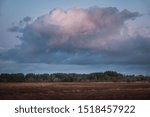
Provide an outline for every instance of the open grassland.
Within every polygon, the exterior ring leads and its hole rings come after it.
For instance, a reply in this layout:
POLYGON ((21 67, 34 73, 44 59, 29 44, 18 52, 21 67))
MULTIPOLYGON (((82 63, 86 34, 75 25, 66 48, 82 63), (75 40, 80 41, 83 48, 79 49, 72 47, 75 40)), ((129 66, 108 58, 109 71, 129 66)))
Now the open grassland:
POLYGON ((133 99, 131 100, 140 99, 150 99, 150 83, 138 82, 129 83, 109 82, 78 82, 68 83, 60 82, 56 82, 54 83, 0 83, 0 98, 1 100, 6 99, 13 99, 11 100, 17 99, 21 100, 22 99, 33 100, 31 99, 42 100, 60 100, 65 99, 63 100, 69 99, 70 101, 70 99, 74 100, 75 99, 79 100, 86 99, 92 100, 97 99, 108 99, 112 100, 117 99, 133 99))

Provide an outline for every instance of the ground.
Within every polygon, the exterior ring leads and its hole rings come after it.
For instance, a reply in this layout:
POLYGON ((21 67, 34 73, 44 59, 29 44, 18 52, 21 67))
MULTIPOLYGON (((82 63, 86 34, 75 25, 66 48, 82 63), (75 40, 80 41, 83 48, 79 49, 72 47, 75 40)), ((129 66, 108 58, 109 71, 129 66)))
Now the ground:
POLYGON ((150 83, 139 82, 129 83, 105 82, 82 82, 74 83, 76 82, 70 83, 59 82, 57 83, 0 83, 0 98, 1 100, 5 99, 12 100, 17 99, 22 100, 26 99, 27 100, 53 100, 68 100, 66 99, 73 100, 98 100, 109 100, 114 100, 118 99, 120 100, 124 99, 128 100, 128 99, 132 100, 143 99, 150 99, 150 83))

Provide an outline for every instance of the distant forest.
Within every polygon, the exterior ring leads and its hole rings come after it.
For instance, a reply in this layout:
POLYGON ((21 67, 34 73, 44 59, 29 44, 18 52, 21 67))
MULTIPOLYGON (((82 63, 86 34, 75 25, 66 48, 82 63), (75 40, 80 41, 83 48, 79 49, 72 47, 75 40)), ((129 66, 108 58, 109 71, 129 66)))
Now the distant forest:
POLYGON ((104 72, 99 72, 95 73, 85 74, 68 73, 62 73, 44 74, 38 74, 30 73, 26 74, 20 73, 12 73, 14 74, 2 73, 0 75, 0 82, 135 82, 139 81, 146 82, 150 82, 150 76, 136 75, 124 75, 120 73, 118 73, 114 71, 108 71, 104 72))

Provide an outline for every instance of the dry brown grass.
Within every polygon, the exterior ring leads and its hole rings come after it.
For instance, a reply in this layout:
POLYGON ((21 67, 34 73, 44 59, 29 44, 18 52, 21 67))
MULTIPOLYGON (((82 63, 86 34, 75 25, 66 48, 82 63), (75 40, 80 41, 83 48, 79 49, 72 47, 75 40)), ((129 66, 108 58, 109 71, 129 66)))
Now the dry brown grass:
POLYGON ((150 99, 150 83, 141 83, 143 82, 135 83, 123 83, 103 82, 98 82, 70 83, 65 83, 62 82, 58 83, 0 83, 0 99, 13 99, 11 100, 18 99, 25 99, 30 100, 34 99, 41 100, 54 100, 59 99, 57 100, 64 99, 70 99, 74 100, 75 99, 80 100, 84 99, 88 100, 101 99, 111 99, 109 100, 116 99, 150 99))

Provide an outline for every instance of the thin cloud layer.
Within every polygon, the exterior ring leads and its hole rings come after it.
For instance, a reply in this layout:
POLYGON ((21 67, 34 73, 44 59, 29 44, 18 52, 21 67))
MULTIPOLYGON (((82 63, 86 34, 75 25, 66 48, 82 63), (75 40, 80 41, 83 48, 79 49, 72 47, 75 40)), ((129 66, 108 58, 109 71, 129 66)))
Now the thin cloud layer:
POLYGON ((2 53, 0 58, 3 60, 11 60, 16 62, 25 63, 37 63, 60 64, 76 64, 80 65, 99 64, 113 64, 120 65, 124 64, 133 65, 139 65, 150 64, 150 28, 148 27, 144 27, 134 28, 127 26, 127 21, 132 21, 141 16, 138 12, 133 12, 126 10, 120 11, 116 8, 112 7, 104 8, 92 7, 87 9, 77 8, 72 8, 67 10, 57 9, 50 11, 50 13, 39 17, 34 21, 30 24, 31 18, 26 16, 22 21, 26 22, 26 25, 20 26, 21 25, 15 26, 10 28, 9 31, 14 32, 18 32, 22 35, 18 37, 22 43, 14 48, 2 53))

